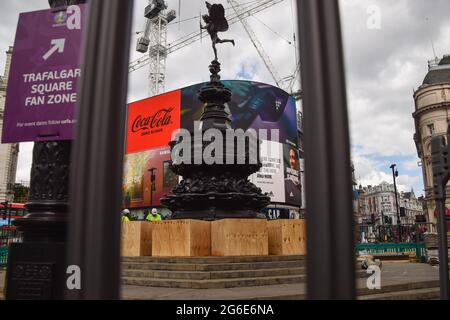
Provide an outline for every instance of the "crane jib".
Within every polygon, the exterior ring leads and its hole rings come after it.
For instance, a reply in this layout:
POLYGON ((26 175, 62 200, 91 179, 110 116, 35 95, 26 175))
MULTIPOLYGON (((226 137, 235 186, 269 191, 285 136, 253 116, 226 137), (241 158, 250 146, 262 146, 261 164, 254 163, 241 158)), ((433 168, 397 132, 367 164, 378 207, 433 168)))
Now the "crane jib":
MULTIPOLYGON (((235 13, 230 15, 230 17, 227 17, 229 25, 231 25, 241 21, 241 20, 264 10, 284 1, 285 0, 268 0, 255 4, 250 5, 242 9, 242 13, 235 13)), ((178 39, 168 45, 167 50, 167 54, 174 52, 200 40, 201 38, 201 32, 197 31, 189 34, 178 39)), ((143 56, 133 61, 129 65, 129 73, 136 71, 149 64, 150 63, 150 59, 149 55, 143 55, 143 56)))

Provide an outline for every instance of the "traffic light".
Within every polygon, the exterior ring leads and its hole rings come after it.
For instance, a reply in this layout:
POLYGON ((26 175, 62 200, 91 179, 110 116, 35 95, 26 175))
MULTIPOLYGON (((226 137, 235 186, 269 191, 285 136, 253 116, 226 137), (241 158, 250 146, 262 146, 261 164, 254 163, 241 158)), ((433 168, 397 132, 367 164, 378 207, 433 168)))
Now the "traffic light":
POLYGON ((2 212, 3 216, 3 220, 6 220, 7 218, 7 212, 8 202, 2 202, 1 204, 3 208, 0 208, 2 212))

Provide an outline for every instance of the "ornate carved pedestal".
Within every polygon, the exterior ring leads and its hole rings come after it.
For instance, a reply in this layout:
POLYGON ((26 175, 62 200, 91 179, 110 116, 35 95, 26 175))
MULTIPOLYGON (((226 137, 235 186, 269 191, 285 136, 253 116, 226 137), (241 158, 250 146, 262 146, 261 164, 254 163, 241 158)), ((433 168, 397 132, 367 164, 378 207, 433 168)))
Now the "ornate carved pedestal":
POLYGON ((35 143, 33 154, 33 161, 31 175, 29 200, 26 206, 29 213, 24 219, 15 220, 14 224, 23 235, 23 243, 16 243, 11 245, 8 261, 6 299, 60 299, 64 298, 65 282, 65 245, 68 190, 71 142, 66 140, 61 142, 43 142, 35 143))
MULTIPOLYGON (((172 158, 171 170, 184 178, 166 197, 161 199, 161 203, 169 208, 173 212, 172 219, 190 219, 213 220, 228 218, 266 218, 259 211, 270 203, 270 198, 262 194, 261 190, 248 180, 249 176, 258 171, 261 167, 259 156, 259 140, 254 144, 246 143, 243 152, 244 164, 237 164, 240 153, 235 142, 226 140, 227 132, 232 130, 230 117, 225 108, 225 103, 230 101, 232 92, 220 82, 220 63, 214 60, 209 68, 211 73, 211 81, 199 91, 199 100, 205 104, 205 108, 200 120, 201 130, 201 137, 209 129, 214 129, 220 131, 222 137, 223 155, 222 164, 206 164, 203 158, 196 165, 195 158, 196 151, 201 150, 202 154, 211 142, 203 142, 198 134, 191 133, 191 162, 172 158), (227 164, 230 159, 234 159, 234 164, 227 164), (251 156, 257 159, 251 163, 251 156)), ((179 137, 170 143, 172 152, 176 146, 184 141, 179 137)))

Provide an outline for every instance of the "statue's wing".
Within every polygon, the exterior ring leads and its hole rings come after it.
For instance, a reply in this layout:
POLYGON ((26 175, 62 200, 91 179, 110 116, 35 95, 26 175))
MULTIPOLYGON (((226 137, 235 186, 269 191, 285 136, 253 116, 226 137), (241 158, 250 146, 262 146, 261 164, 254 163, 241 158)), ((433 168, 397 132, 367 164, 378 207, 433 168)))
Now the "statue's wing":
POLYGON ((213 4, 211 7, 210 12, 210 16, 211 20, 214 25, 217 32, 224 32, 228 30, 229 26, 227 21, 225 17, 225 12, 224 8, 222 4, 213 4))

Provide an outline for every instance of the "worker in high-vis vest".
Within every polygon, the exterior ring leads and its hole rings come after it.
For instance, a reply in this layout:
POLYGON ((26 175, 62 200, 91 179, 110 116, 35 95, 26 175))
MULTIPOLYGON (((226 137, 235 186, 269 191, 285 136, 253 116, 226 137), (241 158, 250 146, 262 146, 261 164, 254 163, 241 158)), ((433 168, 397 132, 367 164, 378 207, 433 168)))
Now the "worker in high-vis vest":
POLYGON ((121 221, 124 222, 130 222, 130 217, 129 219, 130 211, 128 209, 124 209, 122 212, 122 214, 121 221))
POLYGON ((151 212, 151 214, 147 215, 146 220, 152 222, 154 222, 161 221, 161 217, 158 213, 156 208, 153 208, 151 212))

